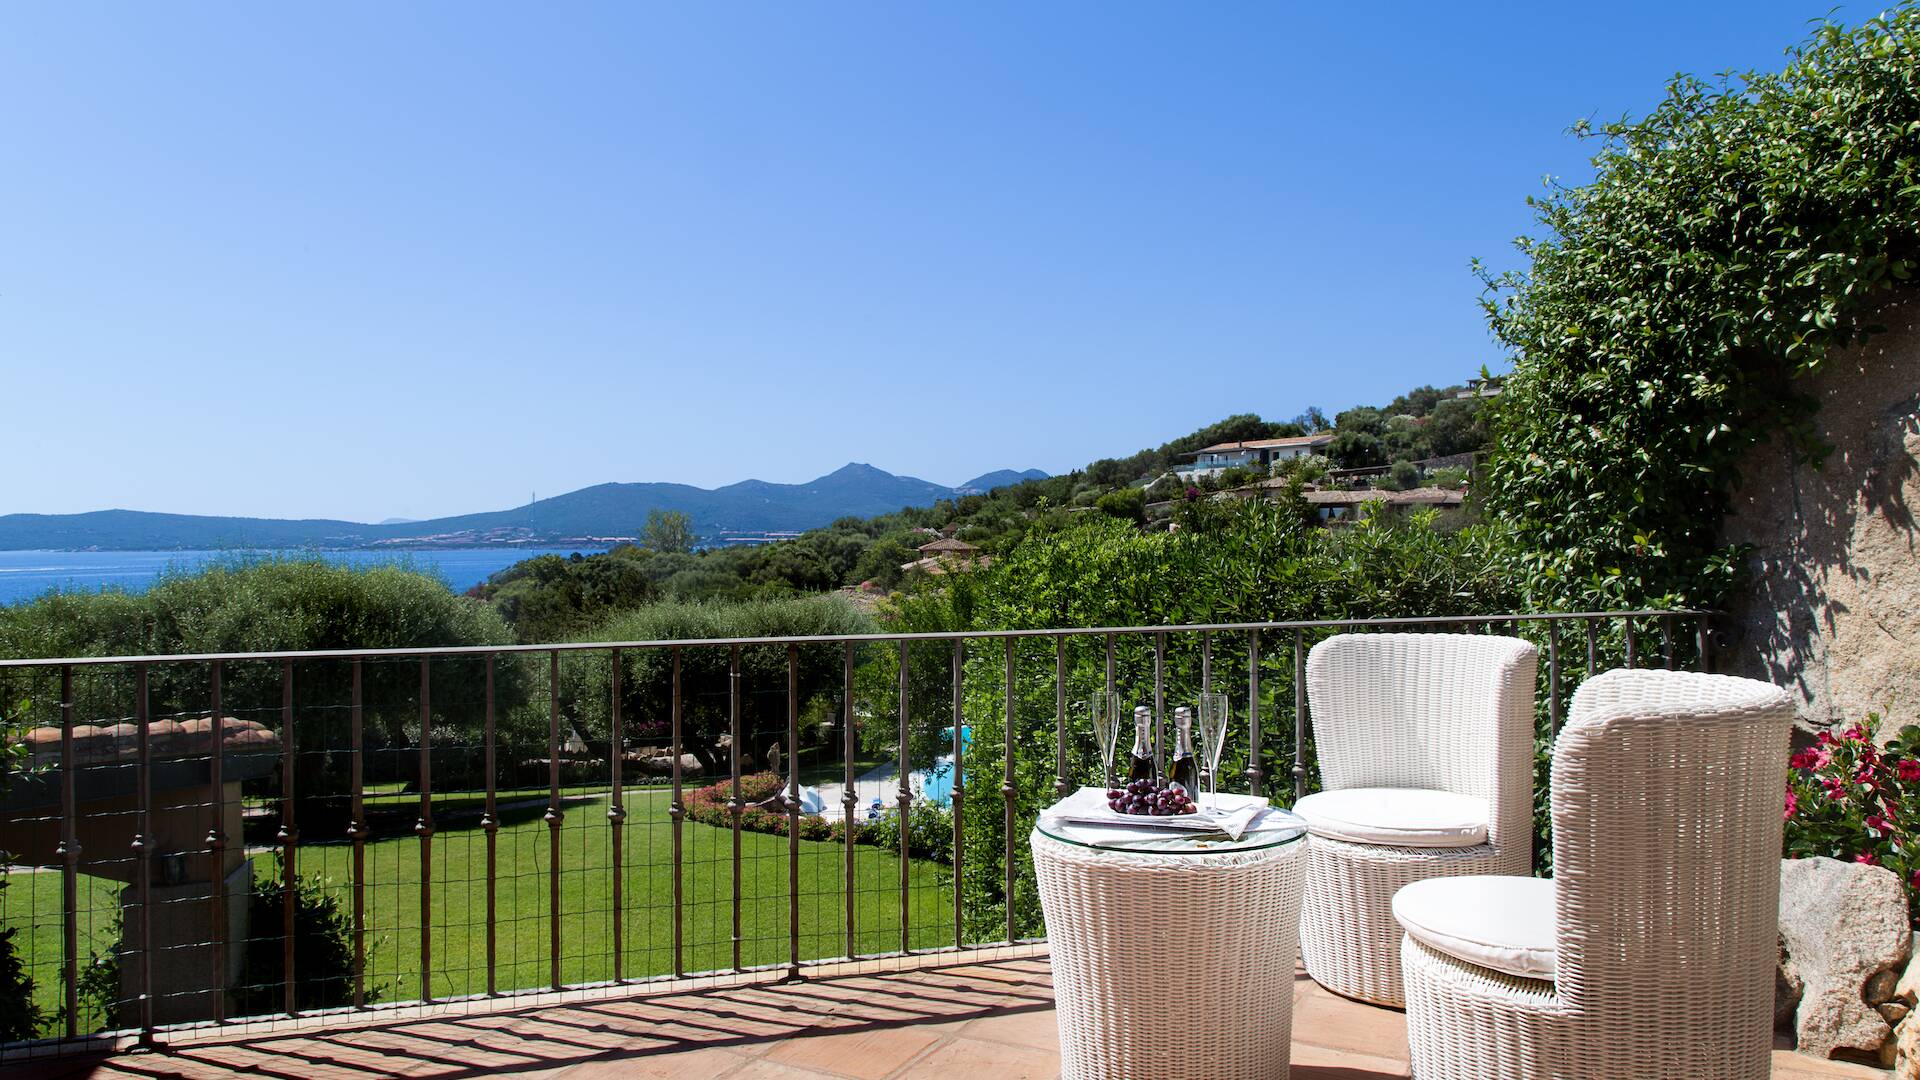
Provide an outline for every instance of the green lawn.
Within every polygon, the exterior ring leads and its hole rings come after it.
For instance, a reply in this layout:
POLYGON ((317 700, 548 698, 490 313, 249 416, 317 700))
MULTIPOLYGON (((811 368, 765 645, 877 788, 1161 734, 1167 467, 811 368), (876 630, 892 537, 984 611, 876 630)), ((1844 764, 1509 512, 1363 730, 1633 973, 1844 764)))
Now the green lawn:
MULTIPOLYGON (((467 822, 438 832, 431 841, 432 991, 436 997, 480 993, 486 989, 486 865, 484 832, 467 822)), ((612 865, 605 794, 567 806, 560 841, 561 980, 573 984, 612 978, 612 865)), ((501 990, 549 985, 549 828, 536 808, 510 817, 497 836, 497 986, 501 990)), ((630 978, 672 970, 671 833, 666 789, 629 791, 623 858, 625 973, 630 978)), ((366 850, 369 989, 388 1002, 420 996, 421 842, 412 836, 369 842, 366 850)), ((684 831, 684 925, 686 970, 697 971, 731 967, 732 859, 730 830, 688 822, 684 831)), ((788 957, 788 844, 785 837, 742 833, 741 964, 783 963, 788 957)), ((56 873, 15 871, 0 894, 0 925, 22 927, 17 941, 43 1004, 52 1008, 61 998, 61 876, 56 873)), ((804 841, 800 844, 801 952, 804 959, 845 954, 844 850, 839 844, 804 841)), ((895 854, 856 845, 855 917, 858 952, 887 952, 900 946, 899 862, 895 854)), ((916 859, 910 867, 912 942, 917 949, 952 943, 951 871, 916 859)), ((107 950, 120 886, 113 881, 80 876, 81 952, 107 950)), ((352 847, 303 845, 298 854, 301 876, 319 875, 350 911, 352 847)), ((258 877, 274 874, 274 859, 262 853, 253 860, 258 877)))

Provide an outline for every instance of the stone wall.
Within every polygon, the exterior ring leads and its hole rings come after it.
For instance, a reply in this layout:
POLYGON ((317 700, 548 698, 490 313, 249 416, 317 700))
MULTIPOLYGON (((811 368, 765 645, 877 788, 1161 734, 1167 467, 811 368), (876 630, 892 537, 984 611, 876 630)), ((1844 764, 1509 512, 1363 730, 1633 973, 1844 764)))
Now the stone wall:
POLYGON ((1904 723, 1920 723, 1920 529, 1914 518, 1920 492, 1920 302, 1908 302, 1882 312, 1876 321, 1889 330, 1833 358, 1802 386, 1822 404, 1814 426, 1832 450, 1820 470, 1796 461, 1792 448, 1779 438, 1757 447, 1742 468, 1731 512, 1722 527, 1726 541, 1755 545, 1747 561, 1750 579, 1722 624, 1728 648, 1719 657, 1720 670, 1770 680, 1795 692, 1802 721, 1813 726, 1863 719, 1870 710, 1888 718, 1883 737, 1904 723))

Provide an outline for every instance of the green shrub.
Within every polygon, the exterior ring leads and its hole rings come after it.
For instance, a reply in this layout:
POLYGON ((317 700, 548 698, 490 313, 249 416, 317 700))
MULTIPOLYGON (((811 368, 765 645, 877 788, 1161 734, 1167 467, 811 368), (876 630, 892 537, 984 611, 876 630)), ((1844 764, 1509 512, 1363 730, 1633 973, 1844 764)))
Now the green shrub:
POLYGON ((1793 53, 1784 71, 1707 79, 1679 76, 1647 118, 1575 129, 1600 138, 1593 181, 1532 200, 1545 237, 1519 241, 1529 269, 1488 280, 1492 331, 1517 357, 1495 409, 1495 441, 1484 488, 1490 510, 1516 529, 1535 602, 1584 608, 1717 604, 1733 582, 1737 553, 1720 546, 1719 527, 1740 462, 1754 444, 1778 435, 1818 460, 1808 421, 1814 407, 1796 382, 1874 330, 1874 313, 1913 275, 1920 248, 1920 13, 1910 1, 1852 30, 1825 24, 1793 53))

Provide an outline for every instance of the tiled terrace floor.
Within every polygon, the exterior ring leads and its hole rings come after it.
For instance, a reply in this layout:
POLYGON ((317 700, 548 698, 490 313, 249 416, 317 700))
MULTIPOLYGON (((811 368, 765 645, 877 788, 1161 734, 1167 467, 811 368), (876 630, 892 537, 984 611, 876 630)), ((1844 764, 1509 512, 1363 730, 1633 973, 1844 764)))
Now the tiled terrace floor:
MULTIPOLYGON (((734 985, 633 997, 490 1008, 484 1012, 355 1022, 327 1028, 268 1026, 266 1030, 175 1042, 157 1051, 36 1062, 0 1070, 3 1078, 222 1078, 243 1075, 312 1080, 342 1077, 410 1077, 449 1080, 485 1075, 576 1080, 724 1077, 733 1080, 936 1078, 943 1080, 1006 1080, 1058 1076, 1058 1051, 1047 957, 1035 952, 1006 959, 930 967, 867 964, 792 984, 734 985)), ((1402 1014, 1337 998, 1297 974, 1292 1075, 1299 1080, 1363 1080, 1409 1076, 1402 1014)), ((1888 1076, 1879 1070, 1814 1060, 1777 1050, 1773 1075, 1780 1080, 1888 1076)))

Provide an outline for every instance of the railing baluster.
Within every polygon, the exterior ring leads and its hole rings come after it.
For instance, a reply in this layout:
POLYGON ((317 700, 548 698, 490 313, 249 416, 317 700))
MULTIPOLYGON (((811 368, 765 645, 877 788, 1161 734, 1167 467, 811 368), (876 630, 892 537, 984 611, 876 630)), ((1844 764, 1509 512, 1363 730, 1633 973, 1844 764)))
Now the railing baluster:
POLYGON ((681 647, 673 646, 671 652, 670 720, 672 794, 669 809, 672 855, 671 881, 672 899, 672 946, 674 975, 684 977, 686 973, 684 958, 683 837, 683 823, 686 812, 683 799, 682 752, 682 734, 681 647))
POLYGON ((855 927, 856 885, 855 844, 857 795, 854 769, 857 741, 854 701, 855 647, 853 641, 844 642, 843 657, 843 698, 842 702, 843 738, 843 847, 845 895, 845 952, 850 960, 856 953, 855 927))
MULTIPOLYGON (((363 660, 356 658, 351 661, 350 745, 350 819, 346 832, 352 848, 352 914, 354 1006, 358 1010, 366 1007, 365 984, 365 846, 369 833, 364 809, 363 660)), ((490 861, 488 878, 490 895, 493 875, 490 861)), ((489 927, 493 924, 490 910, 489 927)))
POLYGON ((429 1002, 433 999, 431 982, 432 964, 432 905, 431 843, 435 828, 432 814, 431 755, 431 692, 430 659, 422 657, 419 666, 420 747, 419 752, 419 814, 415 830, 420 839, 420 925, 419 929, 421 1002, 429 1002))
POLYGON ((486 919, 485 936, 486 958, 486 993, 491 996, 497 993, 497 835, 500 827, 497 810, 496 700, 495 691, 496 654, 489 653, 485 659, 483 752, 485 773, 485 801, 481 825, 484 833, 487 871, 485 887, 486 919))
POLYGON ((1306 794, 1307 770, 1304 761, 1308 704, 1307 699, 1304 630, 1295 630, 1293 643, 1294 737, 1292 772, 1296 802, 1306 794))
POLYGON ((560 801, 559 732, 559 651, 549 651, 549 742, 548 747, 549 803, 543 818, 549 828, 548 876, 549 890, 549 981, 554 990, 563 987, 560 870, 562 841, 561 832, 564 816, 560 801))
POLYGON ((151 1046, 154 1039, 154 991, 152 958, 154 949, 151 887, 154 840, 152 830, 152 765, 150 732, 151 724, 148 664, 136 664, 136 714, 138 749, 137 798, 138 830, 132 844, 136 856, 137 894, 140 907, 141 946, 139 964, 140 987, 140 1043, 151 1046))
POLYGON ((1004 695, 1005 701, 1003 794, 1004 810, 1004 849, 1003 853, 1006 939, 1011 944, 1015 939, 1015 875, 1016 871, 1014 830, 1015 814, 1015 751, 1016 693, 1015 686, 1016 638, 1005 638, 1005 664, 1004 695))
POLYGON ((1166 777, 1165 740, 1164 734, 1165 722, 1165 658, 1167 637, 1163 631, 1155 634, 1154 671, 1154 717, 1155 729, 1153 754, 1156 776, 1166 777))
POLYGON ((1591 678, 1598 673, 1598 647, 1596 626, 1593 617, 1582 618, 1582 623, 1585 635, 1586 655, 1586 669, 1585 678, 1591 678))
POLYGON ((741 721, 742 696, 740 658, 740 645, 734 644, 730 648, 729 669, 729 702, 731 741, 731 793, 727 804, 731 822, 732 853, 731 857, 732 895, 731 948, 732 966, 737 971, 742 969, 742 818, 743 810, 741 783, 742 744, 741 721))
POLYGON ((1056 800, 1063 799, 1072 791, 1073 785, 1068 773, 1067 730, 1067 686, 1066 637, 1062 634, 1055 636, 1056 666, 1056 776, 1054 788, 1056 800))
POLYGON ((789 643, 787 653, 787 753, 788 787, 787 795, 788 853, 789 979, 800 978, 799 805, 800 795, 798 771, 799 677, 798 645, 789 643))
POLYGON ((217 660, 211 663, 210 678, 211 719, 209 727, 210 740, 209 781, 212 803, 212 824, 206 838, 212 866, 210 903, 212 916, 211 939, 213 978, 211 986, 213 1019, 218 1022, 224 1021, 226 1010, 226 906, 224 857, 227 838, 224 826, 224 727, 222 693, 223 664, 217 660))
POLYGON ((965 639, 957 639, 954 643, 952 662, 953 727, 952 742, 952 777, 949 806, 952 820, 953 868, 954 943, 956 948, 964 947, 962 874, 964 843, 964 783, 963 779, 964 737, 963 680, 965 639))
POLYGON ((610 740, 611 804, 607 812, 610 828, 610 843, 612 863, 611 902, 613 980, 617 982, 624 981, 624 892, 623 827, 626 814, 623 796, 623 770, 624 748, 622 720, 622 658, 620 649, 612 649, 610 660, 611 701, 610 706, 610 740))
POLYGON ((1637 654, 1634 621, 1631 616, 1625 616, 1623 620, 1625 652, 1625 668, 1632 669, 1636 667, 1637 654))
POLYGON ((1560 654, 1560 633, 1558 620, 1547 620, 1550 736, 1557 736, 1563 722, 1560 654))
POLYGON ((1676 661, 1673 634, 1672 620, 1671 616, 1662 616, 1659 621, 1664 659, 1664 666, 1666 670, 1674 670, 1676 661))
MULTIPOLYGON (((1115 657, 1116 635, 1108 632, 1105 636, 1104 674, 1105 678, 1105 690, 1109 693, 1117 692, 1116 675, 1116 661, 1115 657)), ((1130 722, 1131 709, 1127 709, 1128 718, 1130 722)))
POLYGON ((900 953, 910 953, 910 805, 912 798, 909 782, 909 686, 910 666, 909 643, 903 638, 898 644, 898 728, 896 796, 899 832, 899 899, 900 953))
POLYGON ((1710 615, 1704 612, 1697 616, 1696 627, 1697 669, 1704 673, 1712 671, 1711 656, 1711 638, 1710 615))
MULTIPOLYGON (((1212 636, 1211 632, 1203 632, 1201 636, 1201 690, 1202 698, 1211 693, 1211 668, 1212 636)), ((1202 769, 1202 782, 1208 784, 1217 784, 1208 769, 1207 754, 1203 749, 1196 747, 1195 754, 1202 769)))
MULTIPOLYGON (((74 699, 72 666, 61 667, 60 713, 61 717, 60 764, 61 778, 61 830, 56 852, 61 862, 63 906, 63 983, 66 1038, 73 1039, 78 1035, 78 868, 80 845, 77 835, 76 759, 74 749, 74 699)), ((215 889, 220 887, 216 874, 215 889)))
POLYGON ((297 830, 294 807, 296 763, 293 699, 293 665, 291 660, 283 660, 281 672, 282 690, 282 774, 281 825, 276 838, 281 847, 283 876, 282 919, 283 1009, 289 1017, 297 1014, 296 986, 297 982, 295 947, 295 906, 297 887, 297 830))
POLYGON ((1255 796, 1263 796, 1263 784, 1264 770, 1262 764, 1260 705, 1261 682, 1260 677, 1260 651, 1261 637, 1258 629, 1250 632, 1249 645, 1248 760, 1245 775, 1249 783, 1249 792, 1255 796))

